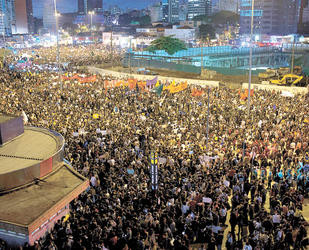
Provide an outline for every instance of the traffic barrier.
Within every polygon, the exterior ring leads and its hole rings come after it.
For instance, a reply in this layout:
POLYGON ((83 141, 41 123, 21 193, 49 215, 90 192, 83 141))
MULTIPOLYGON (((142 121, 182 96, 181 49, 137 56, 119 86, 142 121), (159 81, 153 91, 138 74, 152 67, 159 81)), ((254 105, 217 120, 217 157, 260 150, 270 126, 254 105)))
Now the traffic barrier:
MULTIPOLYGON (((273 85, 255 84, 251 84, 251 89, 266 90, 271 91, 284 92, 290 92, 294 94, 304 94, 308 93, 308 88, 304 87, 297 87, 281 86, 273 85)), ((248 89, 249 84, 247 83, 243 83, 242 85, 242 89, 248 89)))
MULTIPOLYGON (((90 73, 99 74, 103 76, 108 75, 119 78, 133 78, 142 81, 152 80, 155 77, 151 75, 127 74, 129 73, 118 72, 110 70, 102 69, 96 67, 90 66, 87 67, 90 73)), ((195 79, 188 79, 182 78, 170 77, 158 76, 158 80, 163 82, 170 81, 170 82, 174 81, 178 83, 185 82, 186 82, 190 85, 198 85, 202 87, 207 87, 207 86, 219 88, 219 81, 211 81, 195 79)))

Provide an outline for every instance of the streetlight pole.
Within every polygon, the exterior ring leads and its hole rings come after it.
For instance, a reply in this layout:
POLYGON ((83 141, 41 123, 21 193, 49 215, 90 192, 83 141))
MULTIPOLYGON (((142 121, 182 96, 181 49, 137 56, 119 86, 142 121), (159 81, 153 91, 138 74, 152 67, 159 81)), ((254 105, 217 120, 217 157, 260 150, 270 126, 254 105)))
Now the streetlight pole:
POLYGON ((206 150, 208 154, 208 150, 209 136, 209 124, 210 108, 210 86, 208 86, 208 102, 207 117, 207 129, 206 133, 207 133, 206 141, 207 139, 206 144, 206 150))
POLYGON ((203 65, 204 67, 203 62, 204 62, 203 55, 203 45, 202 43, 201 52, 201 76, 203 76, 203 65))
POLYGON ((130 76, 132 74, 131 67, 131 57, 132 43, 132 39, 130 36, 130 41, 129 56, 129 68, 130 76))
POLYGON ((90 25, 91 35, 94 42, 93 31, 93 19, 94 11, 91 11, 89 12, 91 24, 90 25))
POLYGON ((295 50, 295 38, 293 35, 293 42, 292 51, 291 66, 291 74, 295 73, 294 72, 294 64, 295 50))
POLYGON ((4 68, 5 59, 6 51, 6 47, 5 32, 5 27, 4 18, 5 14, 3 12, 1 13, 3 28, 3 34, 2 32, 3 36, 3 44, 4 48, 3 59, 3 66, 4 68))
POLYGON ((61 91, 62 89, 61 75, 60 68, 60 59, 59 42, 59 27, 58 18, 59 14, 57 13, 56 4, 56 0, 54 0, 54 13, 56 22, 57 42, 57 57, 58 73, 58 79, 61 91))
POLYGON ((252 39, 253 35, 254 17, 254 0, 252 0, 252 4, 251 21, 251 25, 250 42, 250 49, 249 66, 249 78, 248 95, 248 111, 247 109, 248 115, 248 119, 250 115, 250 99, 251 89, 252 71, 252 39))
POLYGON ((112 64, 112 69, 114 64, 113 61, 113 24, 111 25, 111 29, 110 44, 110 53, 112 64))

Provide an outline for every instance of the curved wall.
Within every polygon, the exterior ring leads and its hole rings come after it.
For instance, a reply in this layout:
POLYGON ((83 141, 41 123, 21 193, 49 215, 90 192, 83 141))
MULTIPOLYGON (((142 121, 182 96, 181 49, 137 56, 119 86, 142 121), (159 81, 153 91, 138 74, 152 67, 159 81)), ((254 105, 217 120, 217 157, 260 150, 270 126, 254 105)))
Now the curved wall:
POLYGON ((63 153, 64 145, 64 139, 62 135, 54 131, 46 129, 40 128, 36 128, 32 127, 27 129, 33 129, 41 132, 47 134, 57 140, 57 147, 56 152, 49 157, 42 160, 30 166, 23 168, 22 166, 18 169, 14 171, 2 174, 0 174, 0 194, 8 192, 12 189, 25 185, 41 178, 45 176, 60 167, 63 161, 64 151, 63 153))

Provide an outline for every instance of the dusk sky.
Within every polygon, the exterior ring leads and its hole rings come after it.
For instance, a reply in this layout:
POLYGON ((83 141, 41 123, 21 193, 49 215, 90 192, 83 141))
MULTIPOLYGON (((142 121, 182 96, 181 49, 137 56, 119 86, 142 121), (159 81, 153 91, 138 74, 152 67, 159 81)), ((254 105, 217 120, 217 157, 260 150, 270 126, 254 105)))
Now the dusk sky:
MULTIPOLYGON (((123 9, 130 8, 134 8, 141 9, 153 4, 154 3, 160 1, 158 0, 103 0, 103 7, 104 9, 108 9, 110 5, 117 5, 123 9)), ((57 8, 61 13, 65 13, 76 12, 77 10, 77 4, 78 0, 57 0, 57 8)), ((44 2, 46 0, 33 0, 33 13, 35 17, 42 17, 44 2)))

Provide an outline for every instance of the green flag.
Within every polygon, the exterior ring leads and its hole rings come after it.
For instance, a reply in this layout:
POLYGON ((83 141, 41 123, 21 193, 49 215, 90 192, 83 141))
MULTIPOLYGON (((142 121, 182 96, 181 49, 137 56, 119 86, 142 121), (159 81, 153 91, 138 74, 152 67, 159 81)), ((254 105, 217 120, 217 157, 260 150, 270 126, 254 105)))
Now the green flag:
POLYGON ((161 84, 155 89, 155 93, 160 97, 161 94, 163 89, 163 84, 161 84))

